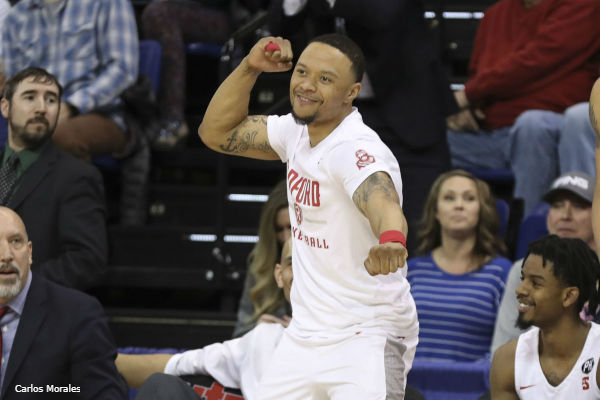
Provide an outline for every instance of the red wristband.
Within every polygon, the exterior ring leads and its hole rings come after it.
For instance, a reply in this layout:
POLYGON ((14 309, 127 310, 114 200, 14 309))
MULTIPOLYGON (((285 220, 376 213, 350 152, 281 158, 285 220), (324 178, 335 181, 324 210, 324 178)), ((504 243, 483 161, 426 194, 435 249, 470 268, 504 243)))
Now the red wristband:
POLYGON ((395 230, 390 230, 383 232, 380 236, 379 240, 379 244, 383 244, 389 242, 397 242, 401 243, 406 249, 406 240, 405 236, 401 231, 395 230))

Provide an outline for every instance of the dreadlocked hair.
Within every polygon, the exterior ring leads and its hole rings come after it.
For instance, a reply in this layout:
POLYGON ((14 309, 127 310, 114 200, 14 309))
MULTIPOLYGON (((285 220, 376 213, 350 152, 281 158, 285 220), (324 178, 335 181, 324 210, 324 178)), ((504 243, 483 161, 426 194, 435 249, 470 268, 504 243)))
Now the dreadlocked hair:
POLYGON ((530 254, 540 255, 544 268, 547 260, 553 263, 553 274, 564 286, 573 286, 579 288, 579 295, 576 305, 576 313, 580 312, 587 301, 588 303, 587 315, 594 315, 600 302, 600 295, 598 289, 598 284, 600 280, 600 264, 597 256, 582 239, 574 238, 560 238, 555 235, 548 235, 529 244, 525 261, 530 254))

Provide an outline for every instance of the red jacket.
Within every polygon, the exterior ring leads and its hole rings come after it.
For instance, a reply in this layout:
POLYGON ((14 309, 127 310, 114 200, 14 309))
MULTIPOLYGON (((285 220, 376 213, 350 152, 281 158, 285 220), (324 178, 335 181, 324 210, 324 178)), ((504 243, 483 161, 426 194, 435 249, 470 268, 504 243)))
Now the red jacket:
POLYGON ((470 102, 481 106, 486 116, 485 129, 494 129, 512 125, 519 114, 526 110, 537 109, 563 112, 568 106, 588 100, 593 83, 598 76, 600 64, 597 57, 600 46, 600 0, 544 0, 539 4, 529 9, 524 8, 521 0, 501 0, 486 11, 477 32, 469 70, 470 78, 465 87, 466 94, 470 102))

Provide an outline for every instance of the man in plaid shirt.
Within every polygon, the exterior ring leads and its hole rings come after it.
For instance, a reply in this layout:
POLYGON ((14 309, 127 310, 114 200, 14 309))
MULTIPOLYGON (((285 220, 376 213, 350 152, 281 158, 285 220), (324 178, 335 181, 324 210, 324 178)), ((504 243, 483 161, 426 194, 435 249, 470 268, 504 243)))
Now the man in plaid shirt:
POLYGON ((93 154, 125 152, 131 141, 126 130, 120 96, 122 92, 136 81, 138 72, 139 44, 134 14, 129 0, 20 0, 12 9, 5 21, 2 30, 1 54, 4 73, 7 77, 28 66, 36 66, 46 69, 57 77, 64 89, 58 124, 53 137, 56 143, 66 151, 82 159, 90 159, 93 154))

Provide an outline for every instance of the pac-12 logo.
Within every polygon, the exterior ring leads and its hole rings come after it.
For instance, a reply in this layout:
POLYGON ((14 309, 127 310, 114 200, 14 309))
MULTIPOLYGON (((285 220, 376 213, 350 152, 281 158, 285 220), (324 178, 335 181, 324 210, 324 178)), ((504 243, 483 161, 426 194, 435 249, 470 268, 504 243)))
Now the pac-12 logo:
POLYGON ((355 154, 358 159, 356 163, 356 164, 359 170, 360 169, 366 166, 375 162, 376 161, 374 157, 370 155, 365 151, 361 149, 358 149, 355 154))
POLYGON ((302 210, 300 206, 296 203, 294 203, 294 208, 296 219, 298 225, 301 225, 303 219, 302 210))

